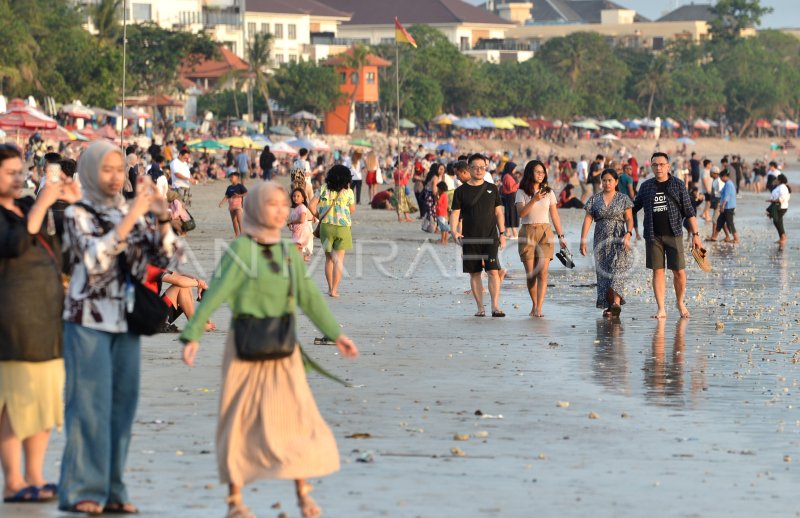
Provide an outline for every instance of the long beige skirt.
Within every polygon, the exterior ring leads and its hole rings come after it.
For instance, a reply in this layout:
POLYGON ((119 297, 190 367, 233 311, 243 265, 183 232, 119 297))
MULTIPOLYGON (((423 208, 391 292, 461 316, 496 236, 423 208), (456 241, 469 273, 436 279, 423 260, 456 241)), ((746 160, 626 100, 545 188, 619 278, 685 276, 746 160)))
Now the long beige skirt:
POLYGON ((242 361, 237 358, 232 331, 227 337, 223 365, 223 379, 216 442, 220 482, 242 486, 259 479, 300 479, 324 476, 338 470, 340 466, 339 455, 334 436, 320 414, 307 381, 299 347, 291 356, 284 359, 260 362, 242 361))
POLYGON ((0 412, 5 408, 15 435, 18 439, 25 439, 38 433, 63 425, 63 392, 65 380, 65 372, 63 358, 42 362, 0 361, 0 412))

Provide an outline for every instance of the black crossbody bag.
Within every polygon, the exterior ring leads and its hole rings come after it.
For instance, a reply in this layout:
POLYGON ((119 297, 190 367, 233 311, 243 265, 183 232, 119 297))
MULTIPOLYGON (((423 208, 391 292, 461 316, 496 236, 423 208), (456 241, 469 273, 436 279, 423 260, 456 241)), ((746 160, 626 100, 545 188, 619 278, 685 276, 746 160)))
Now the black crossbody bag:
POLYGON ((289 282, 287 301, 287 312, 283 315, 276 317, 256 317, 249 315, 242 315, 235 317, 233 322, 234 340, 237 356, 240 360, 251 361, 277 360, 290 356, 294 351, 297 343, 296 336, 295 314, 293 307, 296 296, 291 261, 286 243, 281 241, 283 256, 287 262, 289 282))
MULTIPOLYGON (((150 336, 158 333, 169 315, 169 307, 159 294, 145 286, 131 275, 127 262, 126 254, 122 252, 118 258, 118 266, 125 281, 124 295, 125 313, 129 334, 150 336)), ((111 231, 114 227, 109 225, 101 219, 99 213, 92 207, 83 202, 75 203, 94 216, 105 233, 111 231)))

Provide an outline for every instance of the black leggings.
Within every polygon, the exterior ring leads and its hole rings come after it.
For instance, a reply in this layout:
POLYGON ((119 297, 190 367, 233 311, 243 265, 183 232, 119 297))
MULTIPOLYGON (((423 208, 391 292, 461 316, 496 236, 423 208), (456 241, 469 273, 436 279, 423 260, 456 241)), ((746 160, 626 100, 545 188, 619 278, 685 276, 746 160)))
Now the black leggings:
POLYGON ((355 193, 356 203, 356 204, 360 204, 361 194, 362 184, 362 180, 352 180, 351 183, 352 183, 352 187, 355 193))
POLYGON ((726 209, 719 214, 716 225, 716 230, 718 234, 722 230, 724 225, 727 224, 728 230, 732 235, 736 233, 734 222, 734 213, 735 209, 726 209))
POLYGON ((773 222, 778 232, 780 238, 785 235, 785 231, 783 223, 783 217, 787 211, 787 209, 779 209, 776 215, 773 219, 773 222))

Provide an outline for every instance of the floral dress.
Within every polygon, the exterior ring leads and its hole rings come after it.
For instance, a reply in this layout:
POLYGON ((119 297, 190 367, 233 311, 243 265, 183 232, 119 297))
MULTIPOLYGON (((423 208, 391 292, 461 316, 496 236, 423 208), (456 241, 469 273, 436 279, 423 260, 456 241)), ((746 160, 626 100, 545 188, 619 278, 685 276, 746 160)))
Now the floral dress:
POLYGON ((617 192, 611 202, 607 206, 603 198, 603 193, 599 192, 588 199, 584 208, 593 219, 595 223, 593 251, 594 251, 597 280, 597 297, 596 306, 603 309, 608 305, 606 296, 609 288, 620 296, 620 304, 625 304, 624 293, 627 276, 633 264, 632 252, 624 250, 623 239, 627 231, 625 220, 625 210, 633 207, 633 203, 627 195, 617 192))

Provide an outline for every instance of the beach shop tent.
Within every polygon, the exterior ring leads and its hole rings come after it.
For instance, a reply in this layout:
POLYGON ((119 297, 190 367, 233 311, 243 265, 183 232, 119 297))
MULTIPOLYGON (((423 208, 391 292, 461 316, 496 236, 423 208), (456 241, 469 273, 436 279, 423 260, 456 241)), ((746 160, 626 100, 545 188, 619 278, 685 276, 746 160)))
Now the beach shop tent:
POLYGON ((273 134, 288 136, 293 137, 295 136, 295 132, 291 129, 286 126, 282 125, 274 126, 269 128, 269 132, 273 134))
POLYGON ((623 126, 628 130, 637 130, 641 128, 640 122, 634 119, 635 120, 626 120, 622 121, 623 126))
POLYGON ((79 119, 91 120, 95 115, 91 109, 81 104, 80 100, 75 102, 63 105, 60 107, 60 111, 64 113, 67 116, 75 119, 79 119))
POLYGON ((313 141, 306 139, 295 139, 287 141, 286 140, 286 144, 296 149, 305 148, 309 150, 313 149, 314 145, 313 141))
POLYGON ((187 145, 188 148, 194 150, 225 150, 230 147, 226 145, 214 140, 201 140, 199 141, 195 141, 187 145))
POLYGON ((703 130, 707 130, 711 127, 705 120, 698 118, 698 119, 694 121, 692 125, 694 129, 703 130))
POLYGON ((316 151, 330 151, 331 149, 330 145, 325 142, 324 140, 320 139, 313 139, 312 141, 314 145, 312 149, 316 151))
POLYGON ((416 128, 416 124, 415 124, 411 121, 405 118, 401 118, 399 122, 399 127, 402 129, 412 129, 416 128))
POLYGON ((613 130, 625 130, 626 126, 622 124, 622 123, 615 119, 609 119, 599 122, 598 125, 602 128, 613 130))
POLYGON ((275 154, 284 154, 289 156, 293 156, 297 155, 297 151, 285 142, 278 142, 270 147, 270 151, 275 154))
POLYGON ((596 121, 592 119, 588 119, 584 120, 578 121, 571 123, 571 126, 582 129, 591 130, 595 131, 600 129, 596 121))
POLYGON ((8 111, 0 115, 0 129, 7 130, 55 130, 58 125, 56 120, 49 117, 40 111, 27 105, 20 99, 14 99, 8 103, 8 111))
POLYGON ((314 121, 316 122, 320 119, 313 114, 304 110, 295 113, 290 116, 290 119, 295 120, 301 120, 314 121))
POLYGON ((453 122, 453 125, 459 128, 467 130, 480 130, 481 126, 478 122, 473 120, 470 118, 463 118, 465 119, 460 119, 453 122))
POLYGON ((495 128, 500 129, 504 129, 511 130, 515 129, 514 124, 504 118, 490 118, 489 120, 493 123, 495 128))
POLYGON ((431 119, 431 123, 432 122, 439 125, 450 125, 454 124, 454 122, 459 120, 459 117, 452 114, 441 114, 431 119))

